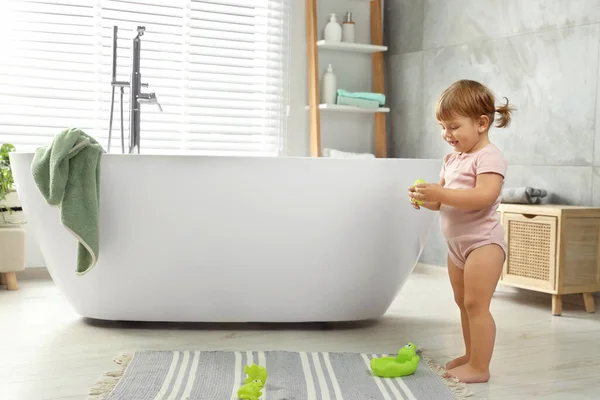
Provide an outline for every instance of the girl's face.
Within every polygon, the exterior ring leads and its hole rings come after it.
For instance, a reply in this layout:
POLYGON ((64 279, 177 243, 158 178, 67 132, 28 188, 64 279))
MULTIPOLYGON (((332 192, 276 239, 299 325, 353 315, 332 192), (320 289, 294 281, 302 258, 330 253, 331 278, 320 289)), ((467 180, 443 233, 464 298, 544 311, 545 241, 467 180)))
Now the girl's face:
POLYGON ((442 137, 455 151, 467 153, 475 151, 488 144, 487 134, 488 118, 485 116, 480 117, 478 121, 472 119, 468 117, 459 116, 447 121, 438 121, 442 129, 441 131, 442 137))

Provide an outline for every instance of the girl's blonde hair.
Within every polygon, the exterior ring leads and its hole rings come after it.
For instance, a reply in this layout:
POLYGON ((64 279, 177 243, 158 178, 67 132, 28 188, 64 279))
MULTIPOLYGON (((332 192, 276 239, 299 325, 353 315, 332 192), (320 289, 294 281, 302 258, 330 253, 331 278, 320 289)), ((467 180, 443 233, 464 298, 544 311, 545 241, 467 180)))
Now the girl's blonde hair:
POLYGON ((509 103, 508 99, 505 96, 506 103, 496 107, 494 94, 486 87, 480 83, 472 80, 459 80, 446 89, 441 95, 436 106, 435 114, 438 121, 448 120, 460 116, 471 118, 477 121, 483 114, 489 118, 489 125, 492 126, 496 112, 500 115, 496 126, 500 128, 509 127, 511 120, 511 114, 514 109, 509 103))

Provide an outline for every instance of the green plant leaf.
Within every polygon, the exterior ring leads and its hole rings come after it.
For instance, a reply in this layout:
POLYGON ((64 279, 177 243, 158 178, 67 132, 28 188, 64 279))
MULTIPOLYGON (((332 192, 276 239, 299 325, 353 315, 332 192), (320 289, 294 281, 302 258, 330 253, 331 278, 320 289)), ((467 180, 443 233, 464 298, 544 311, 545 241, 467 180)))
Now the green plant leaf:
POLYGON ((3 144, 0 148, 0 202, 5 199, 6 195, 13 189, 14 181, 12 174, 10 163, 9 153, 15 151, 15 147, 11 144, 3 144))

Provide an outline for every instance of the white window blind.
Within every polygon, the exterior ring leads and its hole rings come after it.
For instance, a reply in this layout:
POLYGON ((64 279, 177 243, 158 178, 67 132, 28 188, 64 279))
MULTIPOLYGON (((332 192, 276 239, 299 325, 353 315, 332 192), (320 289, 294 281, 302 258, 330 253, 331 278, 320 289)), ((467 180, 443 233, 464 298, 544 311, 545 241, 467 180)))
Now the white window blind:
MULTIPOLYGON (((29 151, 50 143, 55 134, 69 127, 78 127, 96 138, 106 148, 107 144, 111 94, 112 35, 114 25, 119 26, 117 80, 130 81, 131 46, 137 25, 147 28, 141 39, 141 81, 150 85, 143 92, 155 92, 164 112, 150 104, 141 104, 141 153, 150 154, 279 155, 284 145, 286 125, 290 0, 145 0, 133 1, 109 0, 0 0, 0 35, 2 56, 0 62, 0 143, 12 143, 21 151, 29 151)), ((120 152, 120 95, 118 87, 115 93, 111 152, 120 152)), ((125 88, 123 111, 127 151, 129 90, 125 88)))

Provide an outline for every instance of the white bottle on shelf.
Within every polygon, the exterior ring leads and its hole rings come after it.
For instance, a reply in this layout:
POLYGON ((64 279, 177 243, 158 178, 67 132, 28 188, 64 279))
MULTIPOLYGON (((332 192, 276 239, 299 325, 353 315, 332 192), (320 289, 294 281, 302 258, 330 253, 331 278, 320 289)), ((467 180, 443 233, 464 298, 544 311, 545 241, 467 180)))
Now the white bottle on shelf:
POLYGON ((342 38, 342 29, 341 25, 337 22, 336 13, 331 13, 329 21, 325 27, 324 32, 324 37, 325 41, 337 42, 341 42, 342 38))
POLYGON ((333 69, 330 63, 323 77, 322 82, 322 92, 321 90, 322 98, 322 103, 327 104, 335 104, 336 101, 337 87, 336 75, 334 74, 333 69))

